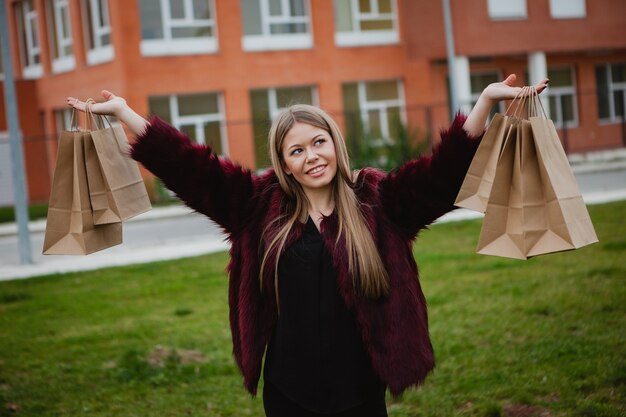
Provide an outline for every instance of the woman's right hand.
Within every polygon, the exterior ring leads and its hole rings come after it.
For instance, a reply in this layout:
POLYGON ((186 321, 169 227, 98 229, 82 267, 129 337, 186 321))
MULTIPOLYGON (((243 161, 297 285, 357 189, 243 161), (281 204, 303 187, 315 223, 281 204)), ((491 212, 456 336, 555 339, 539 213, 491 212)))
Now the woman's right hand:
MULTIPOLYGON (((105 99, 106 101, 101 103, 93 102, 89 103, 90 110, 95 114, 119 117, 127 106, 126 100, 113 94, 110 91, 102 90, 101 94, 105 99)), ((78 110, 85 112, 87 107, 88 103, 73 97, 67 97, 67 104, 78 110)))
POLYGON ((94 101, 87 103, 71 96, 66 99, 68 105, 80 111, 85 112, 88 105, 91 112, 95 114, 115 117, 121 122, 127 125, 130 130, 136 135, 142 134, 146 129, 149 123, 128 106, 125 99, 117 96, 107 90, 102 90, 101 94, 106 101, 98 103, 94 101))

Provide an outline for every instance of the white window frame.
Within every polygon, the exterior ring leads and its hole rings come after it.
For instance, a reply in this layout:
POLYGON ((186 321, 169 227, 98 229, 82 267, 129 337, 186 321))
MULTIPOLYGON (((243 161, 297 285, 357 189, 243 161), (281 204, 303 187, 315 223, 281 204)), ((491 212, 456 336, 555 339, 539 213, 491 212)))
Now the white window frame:
POLYGON ((557 19, 569 19, 586 18, 586 4, 585 0, 550 0, 550 14, 552 18, 557 19))
POLYGON ((304 5, 307 12, 305 16, 292 16, 290 5, 288 0, 281 0, 281 4, 282 16, 270 16, 270 9, 269 0, 258 0, 260 3, 261 17, 261 26, 262 34, 258 35, 244 35, 242 38, 242 47, 244 51, 288 50, 293 49, 309 49, 313 47, 312 25, 310 15, 310 4, 308 0, 304 0, 304 5), (306 23, 309 31, 305 33, 283 34, 271 34, 270 29, 270 25, 279 23, 306 23))
POLYGON ((56 50, 58 57, 52 59, 52 73, 60 73, 70 71, 74 69, 76 64, 75 61, 74 53, 65 55, 64 49, 69 46, 73 46, 70 9, 68 0, 47 0, 49 3, 51 14, 49 18, 54 20, 54 24, 50 26, 50 30, 56 30, 55 37, 57 43, 52 43, 54 39, 50 39, 52 48, 56 50), (62 25, 62 14, 67 12, 67 17, 66 21, 68 25, 67 30, 70 36, 66 39, 63 35, 64 29, 62 25))
POLYGON ((312 105, 319 106, 319 99, 318 92, 316 87, 312 85, 298 85, 296 86, 285 86, 269 88, 265 89, 268 94, 268 106, 270 118, 273 122, 281 111, 285 109, 285 107, 279 107, 278 104, 277 89, 301 88, 306 87, 311 89, 312 105))
POLYGON ((204 124, 210 122, 220 122, 220 142, 223 156, 227 156, 229 152, 226 123, 224 108, 223 95, 220 93, 209 92, 205 94, 217 94, 218 106, 219 114, 210 114, 187 116, 183 116, 179 115, 178 97, 187 95, 188 94, 174 95, 169 95, 169 100, 170 112, 172 125, 178 129, 181 129, 183 125, 195 125, 196 142, 200 144, 205 144, 206 140, 204 132, 204 124))
POLYGON ((492 20, 522 20, 527 19, 528 15, 527 8, 527 0, 487 0, 488 17, 492 20))
MULTIPOLYGON (((15 6, 21 8, 21 16, 22 20, 18 22, 19 28, 25 34, 26 44, 22 45, 22 56, 25 61, 22 67, 22 76, 27 79, 33 79, 40 78, 43 74, 43 67, 41 63, 41 47, 37 17, 37 11, 32 0, 30 2, 32 10, 27 9, 27 1, 23 1, 15 6), (35 46, 35 39, 33 39, 33 30, 35 33, 37 46, 35 46), (36 57, 38 57, 40 62, 35 64, 36 57)), ((20 36, 20 40, 24 37, 20 36)))
POLYGON ((352 18, 352 31, 335 31, 335 45, 342 47, 363 46, 396 44, 400 41, 398 29, 397 9, 396 0, 390 0, 392 9, 391 13, 380 13, 378 0, 369 0, 371 12, 362 14, 359 10, 359 0, 349 0, 351 4, 352 18), (390 30, 360 30, 360 24, 362 21, 373 20, 380 20, 386 18, 392 20, 393 28, 390 30))
POLYGON ((160 1, 161 5, 163 32, 163 39, 142 39, 140 45, 142 56, 162 56, 203 54, 214 53, 218 52, 216 11, 214 0, 208 0, 212 18, 210 19, 193 19, 193 5, 192 0, 184 0, 185 14, 185 18, 181 19, 175 19, 171 17, 170 0, 152 0, 155 1, 160 1), (199 22, 212 28, 212 37, 190 38, 173 38, 171 33, 172 29, 190 26, 197 27, 199 22))
POLYGON ((114 48, 111 41, 106 45, 102 45, 101 37, 107 35, 111 36, 111 30, 109 8, 109 0, 83 0, 83 5, 89 3, 91 13, 87 17, 87 8, 84 7, 85 12, 83 17, 86 23, 86 31, 92 30, 94 47, 87 50, 87 54, 86 58, 88 65, 95 65, 113 60, 114 58, 114 48), (101 12, 100 4, 102 4, 104 12, 102 17, 101 12), (100 26, 100 20, 105 22, 105 26, 100 26))
POLYGON ((622 121, 621 117, 616 115, 615 107, 614 92, 621 90, 622 92, 624 103, 623 103, 625 114, 626 112, 626 81, 620 82, 613 82, 612 77, 612 73, 611 69, 612 65, 626 65, 626 63, 616 63, 609 63, 602 65, 607 72, 608 94, 608 100, 610 116, 607 118, 602 118, 598 119, 605 124, 620 122, 622 121))
POLYGON ((8 131, 0 131, 0 189, 3 191, 0 194, 0 207, 7 206, 15 205, 15 197, 13 185, 13 179, 12 164, 8 131))
POLYGON ((563 86, 551 86, 546 90, 548 97, 553 97, 555 98, 557 113, 553 114, 549 113, 553 121, 556 128, 564 128, 562 127, 573 128, 578 127, 579 123, 577 97, 575 81, 576 79, 575 68, 568 66, 566 67, 560 67, 550 68, 550 70, 557 70, 568 69, 571 73, 573 85, 565 87, 563 86), (561 102, 561 96, 566 96, 571 94, 572 98, 573 114, 573 120, 566 122, 560 118, 562 113, 561 102))
MULTIPOLYGON (((402 123, 406 124, 404 85, 403 81, 398 79, 396 83, 398 90, 398 99, 392 100, 387 100, 367 101, 366 85, 371 82, 377 82, 378 80, 364 81, 357 82, 357 91, 359 103, 360 116, 366 133, 370 134, 370 122, 369 111, 378 109, 382 138, 370 138, 370 145, 377 147, 387 145, 392 145, 396 142, 391 137, 389 129, 389 123, 387 109, 391 107, 398 107, 400 110, 400 115, 402 123)), ((390 81, 392 80, 379 80, 383 81, 390 81)))
MULTIPOLYGON (((58 109, 54 110, 54 114, 57 133, 59 133, 64 130, 72 130, 72 109, 58 109)), ((77 126, 79 124, 75 121, 77 126)), ((76 114, 75 117, 79 117, 76 114)))

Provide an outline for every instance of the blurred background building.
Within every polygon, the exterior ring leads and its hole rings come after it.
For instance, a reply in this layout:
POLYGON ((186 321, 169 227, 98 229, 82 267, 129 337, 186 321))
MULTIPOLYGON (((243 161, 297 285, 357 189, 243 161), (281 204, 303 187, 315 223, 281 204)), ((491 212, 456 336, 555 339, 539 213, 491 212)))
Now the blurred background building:
MULTIPOLYGON (((461 110, 469 108, 487 84, 503 79, 509 73, 517 73, 519 85, 535 83, 546 75, 550 78, 547 106, 568 152, 582 152, 626 146, 624 114, 626 103, 626 2, 622 0, 450 0, 455 44, 455 74, 448 74, 442 0, 5 0, 12 46, 12 64, 15 72, 30 202, 47 201, 55 163, 57 137, 61 130, 70 128, 71 111, 65 105, 66 96, 98 99, 102 88, 124 97, 141 114, 157 114, 199 142, 212 144, 216 151, 254 170, 267 166, 266 134, 272 119, 282 107, 298 102, 317 104, 333 114, 345 133, 354 159, 359 163, 392 162, 405 158, 422 145, 437 140, 438 130, 448 125, 456 110, 449 106, 449 76, 455 77, 461 110)), ((11 176, 4 102, 0 103, 0 205, 12 205, 11 176)), ((153 182, 147 173, 149 190, 153 182)))

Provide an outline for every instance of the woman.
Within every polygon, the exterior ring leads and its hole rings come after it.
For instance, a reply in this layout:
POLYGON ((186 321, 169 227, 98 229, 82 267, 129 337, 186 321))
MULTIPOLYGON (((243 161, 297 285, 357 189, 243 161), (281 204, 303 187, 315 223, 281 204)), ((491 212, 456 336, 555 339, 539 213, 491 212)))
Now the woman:
MULTIPOLYGON (((354 173, 350 169, 345 143, 334 121, 325 112, 312 106, 295 105, 280 114, 269 131, 269 148, 273 168, 259 177, 214 154, 209 148, 194 144, 183 134, 156 117, 147 122, 111 92, 103 91, 105 102, 90 105, 93 113, 117 116, 137 136, 131 155, 157 176, 189 206, 222 226, 231 243, 229 299, 234 356, 244 378, 244 386, 255 395, 265 355, 263 401, 267 416, 386 416, 385 392, 388 387, 392 395, 398 395, 411 385, 420 385, 435 365, 428 330, 426 307, 411 246, 419 231, 453 208, 453 202, 476 149, 491 107, 500 100, 514 98, 520 91, 513 74, 504 81, 487 86, 467 119, 459 114, 431 156, 411 161, 390 174, 367 168, 354 173)), ((86 103, 68 97, 68 104, 83 111, 86 103)), ((546 79, 535 87, 540 93, 547 85, 546 79)))

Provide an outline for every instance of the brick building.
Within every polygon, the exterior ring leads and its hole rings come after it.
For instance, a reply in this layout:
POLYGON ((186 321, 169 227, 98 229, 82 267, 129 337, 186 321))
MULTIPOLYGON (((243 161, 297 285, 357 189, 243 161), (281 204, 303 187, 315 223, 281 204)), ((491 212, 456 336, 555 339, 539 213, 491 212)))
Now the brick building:
MULTIPOLYGON (((127 99, 140 114, 156 113, 201 142, 211 143, 217 151, 252 169, 266 166, 265 137, 269 122, 279 109, 295 101, 319 105, 333 114, 344 130, 353 149, 392 143, 398 130, 395 120, 420 132, 419 140, 436 139, 436 132, 451 120, 442 0, 5 0, 12 46, 12 64, 16 77, 30 201, 47 201, 54 165, 58 132, 69 127, 70 112, 65 105, 65 97, 97 98, 104 87, 127 99)), ((466 109, 488 83, 500 80, 508 73, 518 73, 519 83, 529 84, 549 75, 549 110, 570 153, 624 146, 624 108, 626 104, 626 1, 615 0, 450 0, 456 53, 456 77, 460 105, 466 109)), ((0 204, 11 204, 9 158, 4 103, 0 104, 0 204)))

